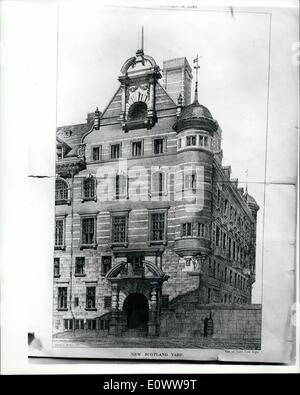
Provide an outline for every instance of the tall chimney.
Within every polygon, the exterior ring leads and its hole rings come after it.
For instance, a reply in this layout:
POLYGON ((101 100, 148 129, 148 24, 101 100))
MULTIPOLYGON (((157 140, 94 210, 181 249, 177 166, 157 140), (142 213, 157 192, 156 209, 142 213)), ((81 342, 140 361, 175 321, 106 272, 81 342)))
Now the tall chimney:
POLYGON ((191 90, 192 74, 192 70, 186 58, 182 57, 183 58, 179 58, 168 60, 163 62, 163 86, 164 88, 176 104, 179 96, 181 94, 183 102, 182 105, 185 106, 191 104, 191 90))

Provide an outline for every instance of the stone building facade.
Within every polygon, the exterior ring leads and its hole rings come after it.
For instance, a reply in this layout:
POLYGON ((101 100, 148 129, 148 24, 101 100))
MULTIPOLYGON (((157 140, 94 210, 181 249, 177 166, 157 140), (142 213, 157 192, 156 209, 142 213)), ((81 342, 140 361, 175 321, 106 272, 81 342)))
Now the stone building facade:
POLYGON ((180 304, 192 302, 198 305, 234 305, 251 304, 251 292, 255 277, 256 219, 259 207, 253 197, 239 187, 237 179, 231 179, 231 166, 222 166, 221 129, 209 110, 198 102, 196 81, 195 96, 191 102, 192 69, 185 57, 165 61, 161 70, 152 57, 148 56, 141 49, 123 64, 119 78, 120 86, 105 109, 88 114, 86 123, 57 128, 56 193, 53 326, 54 332, 80 330, 126 336, 135 331, 151 336, 160 335, 161 316, 180 304))

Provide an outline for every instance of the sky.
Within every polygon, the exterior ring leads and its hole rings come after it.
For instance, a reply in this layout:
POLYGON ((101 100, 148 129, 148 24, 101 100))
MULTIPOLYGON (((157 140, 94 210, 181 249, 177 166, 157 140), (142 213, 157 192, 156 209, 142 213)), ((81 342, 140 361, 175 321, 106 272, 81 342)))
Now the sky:
POLYGON ((209 108, 214 118, 218 121, 223 133, 223 165, 232 165, 232 177, 239 178, 244 188, 247 180, 249 193, 254 196, 261 208, 258 215, 257 234, 257 281, 254 286, 253 297, 254 302, 260 302, 261 283, 263 203, 264 199, 265 149, 267 113, 269 51, 269 17, 266 13, 239 12, 235 13, 191 10, 172 10, 150 9, 145 12, 140 8, 121 8, 92 6, 84 7, 79 5, 61 4, 59 8, 58 51, 58 79, 57 126, 85 123, 87 113, 94 111, 97 106, 101 112, 105 108, 119 86, 118 78, 122 65, 129 57, 134 56, 138 46, 138 36, 140 25, 144 25, 144 52, 154 58, 161 68, 164 60, 185 56, 191 65, 197 53, 200 57, 199 84, 199 102, 209 108))

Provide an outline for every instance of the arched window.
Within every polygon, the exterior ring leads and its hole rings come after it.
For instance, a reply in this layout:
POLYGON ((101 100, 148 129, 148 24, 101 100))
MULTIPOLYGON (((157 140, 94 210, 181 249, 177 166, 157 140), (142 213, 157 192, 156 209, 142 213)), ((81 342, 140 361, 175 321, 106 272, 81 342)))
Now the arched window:
POLYGON ((160 196, 165 193, 166 193, 166 173, 162 171, 157 171, 153 173, 152 172, 151 193, 153 194, 157 194, 160 196))
POLYGON ((56 180, 55 191, 55 199, 56 203, 60 204, 64 204, 68 202, 69 196, 69 190, 67 181, 64 180, 60 178, 56 180))
POLYGON ((139 101, 131 105, 128 112, 128 120, 131 121, 139 121, 144 120, 147 116, 147 105, 143 102, 139 101))
POLYGON ((90 176, 83 181, 83 199, 86 200, 91 200, 95 199, 96 195, 96 181, 94 177, 90 176))

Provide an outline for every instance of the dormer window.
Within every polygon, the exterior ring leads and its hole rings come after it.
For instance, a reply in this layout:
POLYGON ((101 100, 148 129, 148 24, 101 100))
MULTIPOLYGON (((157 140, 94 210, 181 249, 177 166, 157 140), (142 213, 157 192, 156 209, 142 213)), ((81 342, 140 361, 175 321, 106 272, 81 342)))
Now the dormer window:
POLYGON ((146 120, 147 116, 147 107, 146 103, 139 101, 131 105, 128 112, 128 121, 131 122, 136 122, 146 120))

